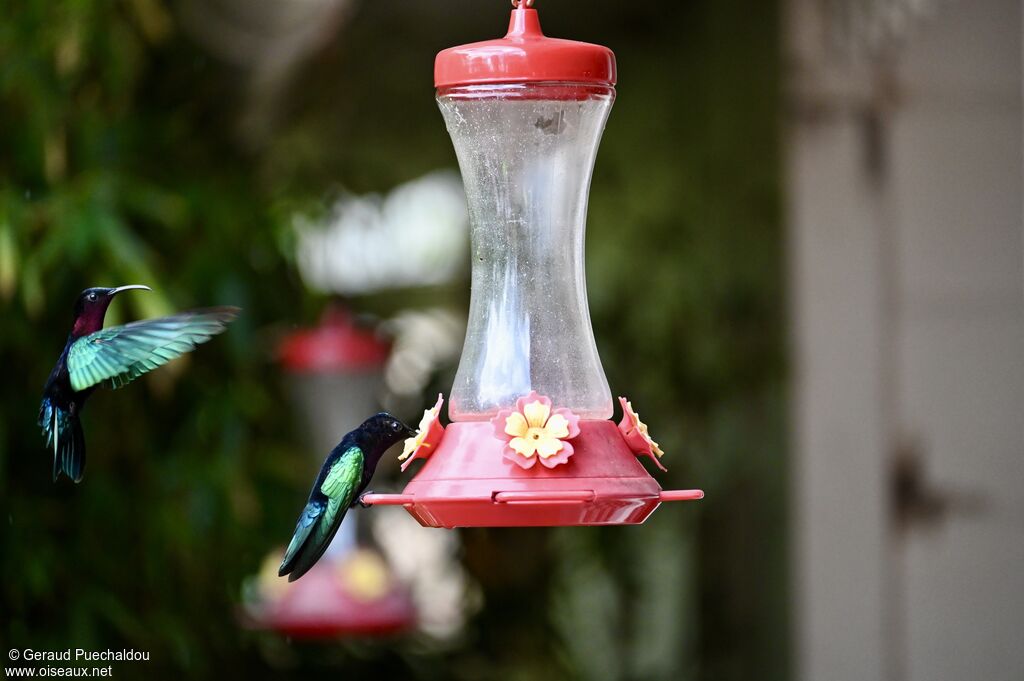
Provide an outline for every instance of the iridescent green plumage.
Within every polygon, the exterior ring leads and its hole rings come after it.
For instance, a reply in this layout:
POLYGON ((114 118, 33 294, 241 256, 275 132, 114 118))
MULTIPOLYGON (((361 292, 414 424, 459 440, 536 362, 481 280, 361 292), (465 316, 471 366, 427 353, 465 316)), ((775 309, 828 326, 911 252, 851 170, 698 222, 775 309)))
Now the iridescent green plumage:
POLYGON ((315 489, 300 518, 286 552, 282 565, 292 569, 292 580, 300 577, 317 561, 329 545, 347 510, 353 504, 363 474, 365 458, 360 447, 349 447, 328 470, 322 483, 315 489))
POLYGON ((225 329, 226 324, 237 311, 233 308, 211 308, 191 311, 167 317, 140 321, 100 330, 76 340, 69 349, 67 363, 72 388, 78 392, 106 381, 110 387, 119 388, 143 374, 181 356, 225 329))
POLYGON ((134 289, 150 290, 145 285, 130 285, 112 288, 94 287, 82 291, 75 303, 73 325, 60 356, 45 385, 38 418, 47 448, 52 452, 54 481, 62 473, 78 483, 84 474, 86 451, 80 415, 88 396, 101 384, 116 388, 192 350, 226 328, 227 323, 237 316, 238 308, 224 307, 195 310, 157 319, 151 319, 104 329, 103 320, 111 300, 121 292, 134 289))
POLYGON ((414 436, 415 432, 396 418, 384 411, 367 419, 356 429, 346 434, 338 445, 328 454, 314 482, 306 504, 299 518, 279 570, 280 577, 287 575, 290 582, 300 578, 318 561, 330 544, 350 507, 359 500, 371 479, 378 463, 386 450, 403 439, 414 436))

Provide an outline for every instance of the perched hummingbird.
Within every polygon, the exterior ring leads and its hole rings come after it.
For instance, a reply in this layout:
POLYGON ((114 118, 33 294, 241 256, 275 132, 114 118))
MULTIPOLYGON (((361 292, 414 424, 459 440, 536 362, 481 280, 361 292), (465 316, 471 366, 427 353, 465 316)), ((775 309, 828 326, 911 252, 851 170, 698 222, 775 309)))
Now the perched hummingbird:
POLYGON ((358 503, 385 451, 401 440, 414 436, 415 432, 390 414, 382 412, 367 419, 359 427, 345 435, 339 444, 330 452, 315 481, 306 506, 301 514, 279 570, 279 576, 288 575, 289 583, 302 577, 321 557, 333 539, 348 509, 358 503))
POLYGON ((115 295, 130 289, 152 290, 143 284, 113 288, 88 288, 80 294, 74 306, 74 323, 63 350, 45 385, 39 418, 47 448, 53 451, 53 481, 62 473, 77 483, 83 478, 86 450, 80 419, 80 413, 88 396, 103 382, 115 389, 148 372, 186 353, 223 331, 240 310, 232 306, 193 310, 170 316, 145 320, 103 329, 104 314, 115 295))

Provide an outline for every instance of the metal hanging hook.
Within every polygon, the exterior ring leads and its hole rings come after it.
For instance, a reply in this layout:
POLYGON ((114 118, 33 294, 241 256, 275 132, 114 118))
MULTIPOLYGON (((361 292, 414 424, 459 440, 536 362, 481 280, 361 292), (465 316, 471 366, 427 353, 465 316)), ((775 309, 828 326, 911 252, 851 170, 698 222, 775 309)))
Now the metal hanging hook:
POLYGON ((520 8, 520 4, 525 4, 525 8, 532 8, 535 0, 526 0, 523 3, 522 0, 511 0, 512 7, 516 9, 520 8))

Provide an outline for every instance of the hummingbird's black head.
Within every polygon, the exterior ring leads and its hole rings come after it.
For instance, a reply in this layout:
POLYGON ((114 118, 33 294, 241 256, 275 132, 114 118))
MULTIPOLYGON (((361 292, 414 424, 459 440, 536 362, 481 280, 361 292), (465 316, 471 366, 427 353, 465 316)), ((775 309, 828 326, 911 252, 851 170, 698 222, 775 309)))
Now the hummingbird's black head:
POLYGON ((148 287, 141 285, 129 285, 113 288, 95 287, 84 290, 77 299, 74 308, 74 326, 72 332, 75 336, 83 336, 101 329, 106 311, 114 296, 123 291, 133 289, 152 290, 148 287))
POLYGON ((387 412, 381 412, 365 420, 358 430, 362 440, 361 445, 368 456, 376 454, 379 458, 390 447, 405 439, 415 435, 415 431, 387 412))

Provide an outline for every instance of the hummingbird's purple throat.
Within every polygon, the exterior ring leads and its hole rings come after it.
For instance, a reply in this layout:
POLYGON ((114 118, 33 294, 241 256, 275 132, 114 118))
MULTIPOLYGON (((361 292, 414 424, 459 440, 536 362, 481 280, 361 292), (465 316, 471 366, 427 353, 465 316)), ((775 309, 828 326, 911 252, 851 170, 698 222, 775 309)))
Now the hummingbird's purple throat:
POLYGON ((96 288, 86 290, 80 298, 76 316, 72 330, 72 336, 78 338, 93 333, 102 329, 106 311, 114 297, 119 293, 128 290, 151 290, 148 286, 140 285, 127 285, 109 289, 96 288))
POLYGON ((106 311, 112 298, 106 297, 87 307, 75 319, 72 331, 72 335, 76 337, 81 337, 100 330, 103 326, 106 311))

